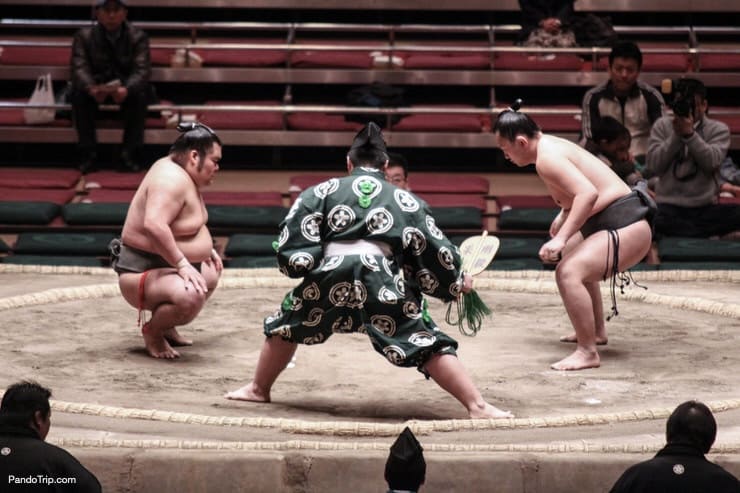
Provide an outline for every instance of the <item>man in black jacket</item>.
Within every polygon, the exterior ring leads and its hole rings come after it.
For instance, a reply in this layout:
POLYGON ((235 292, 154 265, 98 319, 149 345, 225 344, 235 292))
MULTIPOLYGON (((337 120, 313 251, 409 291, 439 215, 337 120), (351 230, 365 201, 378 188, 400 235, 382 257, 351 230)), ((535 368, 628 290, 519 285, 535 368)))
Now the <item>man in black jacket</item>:
POLYGON ((680 404, 668 419, 666 429, 667 445, 657 453, 653 459, 637 464, 627 469, 611 489, 611 493, 693 493, 700 492, 723 493, 740 493, 740 482, 731 474, 705 458, 715 440, 717 428, 716 422, 709 408, 702 403, 692 400, 680 404))
POLYGON ((72 89, 70 95, 74 121, 78 136, 78 150, 81 156, 80 170, 84 172, 90 171, 95 164, 96 150, 95 118, 100 104, 105 102, 119 104, 124 124, 123 149, 121 156, 123 168, 130 171, 139 171, 140 153, 143 146, 145 121, 148 103, 154 98, 153 89, 149 82, 151 70, 150 53, 148 35, 127 21, 127 6, 125 0, 96 0, 95 5, 96 22, 92 27, 80 29, 74 36, 71 60, 71 75, 72 89))
POLYGON ((44 442, 50 427, 50 408, 49 399, 51 391, 33 382, 22 382, 11 385, 4 394, 0 406, 0 486, 1 491, 18 491, 100 493, 101 486, 96 477, 83 466, 68 452, 58 447, 44 442))

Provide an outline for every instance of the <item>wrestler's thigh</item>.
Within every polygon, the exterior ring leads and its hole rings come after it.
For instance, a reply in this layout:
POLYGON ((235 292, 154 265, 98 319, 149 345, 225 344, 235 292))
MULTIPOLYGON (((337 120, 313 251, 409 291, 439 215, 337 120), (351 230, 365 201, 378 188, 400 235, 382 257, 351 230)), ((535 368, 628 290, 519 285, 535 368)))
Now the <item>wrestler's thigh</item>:
MULTIPOLYGON (((593 234, 575 246, 569 254, 565 256, 558 266, 559 275, 573 274, 585 282, 602 280, 606 274, 610 273, 613 267, 614 253, 613 243, 607 230, 602 230, 593 234)), ((646 255, 650 247, 651 237, 650 227, 646 221, 641 221, 617 230, 619 241, 619 271, 624 271, 636 264, 646 255)))
POLYGON ((147 309, 151 310, 164 303, 180 305, 197 305, 205 302, 206 294, 197 292, 191 285, 190 289, 186 289, 185 281, 180 277, 174 269, 166 268, 168 269, 157 269, 151 270, 146 280, 144 306, 147 309))

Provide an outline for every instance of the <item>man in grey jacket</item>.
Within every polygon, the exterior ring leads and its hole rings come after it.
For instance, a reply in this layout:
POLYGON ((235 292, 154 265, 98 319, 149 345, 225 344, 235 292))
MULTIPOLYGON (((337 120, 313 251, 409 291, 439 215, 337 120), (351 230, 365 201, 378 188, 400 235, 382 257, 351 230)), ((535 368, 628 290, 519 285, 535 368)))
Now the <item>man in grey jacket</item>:
POLYGON ((127 21, 127 6, 125 0, 96 0, 95 13, 97 21, 92 27, 80 29, 74 36, 71 60, 71 76, 72 88, 70 96, 75 126, 78 134, 78 150, 81 158, 80 169, 84 172, 90 171, 96 164, 96 147, 95 120, 98 110, 98 105, 105 102, 119 104, 124 124, 123 149, 121 155, 122 167, 127 171, 138 171, 140 167, 140 153, 143 146, 145 121, 148 103, 154 98, 152 87, 149 83, 151 68, 148 35, 127 21))
POLYGON ((730 132, 726 124, 707 117, 707 89, 701 81, 694 79, 680 79, 670 105, 673 109, 673 115, 665 116, 655 122, 650 135, 646 163, 649 174, 659 177, 655 190, 658 209, 655 225, 656 234, 666 236, 703 237, 721 236, 740 229, 740 206, 729 204, 718 204, 719 186, 719 168, 726 156, 730 143, 730 132))

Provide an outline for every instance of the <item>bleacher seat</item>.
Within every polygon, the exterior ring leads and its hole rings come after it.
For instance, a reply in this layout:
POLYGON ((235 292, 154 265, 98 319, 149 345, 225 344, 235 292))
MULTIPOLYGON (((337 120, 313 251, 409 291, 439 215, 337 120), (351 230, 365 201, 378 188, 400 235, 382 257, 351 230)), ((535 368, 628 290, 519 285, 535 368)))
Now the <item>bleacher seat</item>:
MULTIPOLYGON (((206 110, 200 116, 199 120, 212 128, 221 130, 232 129, 243 129, 278 130, 283 128, 283 119, 281 111, 253 111, 255 112, 244 111, 206 110)), ((248 105, 261 106, 280 105, 280 101, 234 101, 213 100, 204 102, 205 106, 228 105, 248 105)))

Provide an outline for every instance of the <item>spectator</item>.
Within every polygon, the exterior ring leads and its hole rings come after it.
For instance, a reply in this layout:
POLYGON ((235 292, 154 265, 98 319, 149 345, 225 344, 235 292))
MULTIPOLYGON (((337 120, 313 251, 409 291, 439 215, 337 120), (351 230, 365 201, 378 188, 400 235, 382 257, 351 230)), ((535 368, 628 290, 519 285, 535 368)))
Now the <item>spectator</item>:
POLYGON ((519 0, 522 27, 518 37, 518 43, 527 46, 558 47, 569 47, 576 46, 576 39, 574 33, 568 28, 574 13, 574 0, 519 0))
POLYGON ((95 14, 97 21, 92 27, 80 29, 74 36, 71 60, 71 92, 70 97, 73 119, 78 136, 78 150, 81 159, 79 167, 83 173, 92 170, 97 163, 95 120, 99 105, 105 102, 119 104, 124 124, 123 147, 121 155, 121 166, 123 170, 136 171, 140 170, 140 162, 144 139, 144 129, 148 103, 155 99, 153 88, 149 82, 151 67, 148 35, 127 21, 127 6, 125 0, 95 0, 95 14))
POLYGON ((34 382, 24 381, 9 386, 4 393, 0 407, 0 481, 3 485, 3 491, 23 491, 46 492, 101 492, 101 486, 96 477, 68 452, 44 441, 51 427, 50 419, 51 413, 49 401, 51 391, 34 382))
POLYGON ((740 197, 740 167, 734 162, 732 158, 728 155, 723 161, 720 167, 720 193, 724 196, 740 197))
POLYGON ((705 457, 715 440, 717 428, 716 422, 710 410, 705 404, 692 400, 680 404, 668 418, 666 428, 667 445, 657 453, 654 458, 634 465, 627 469, 612 487, 611 493, 686 493, 693 492, 730 493, 740 493, 740 484, 736 478, 721 467, 709 461, 705 457))
POLYGON ((650 130, 654 122, 663 115, 664 107, 663 97, 657 89, 638 80, 642 64, 642 54, 638 46, 631 42, 618 42, 612 49, 609 55, 609 80, 587 91, 582 102, 582 139, 586 142, 593 139, 593 125, 602 117, 611 116, 624 125, 630 132, 632 140, 630 151, 637 161, 644 162, 650 130))
POLYGON ((400 188, 405 190, 410 191, 408 176, 408 163, 405 157, 398 153, 388 152, 388 163, 385 169, 385 177, 387 181, 400 188))
POLYGON ((629 130, 613 117, 605 116, 593 124, 593 139, 586 143, 586 149, 610 166, 628 185, 633 186, 643 178, 629 150, 631 139, 629 130))
POLYGON ((656 122, 651 131, 647 159, 647 171, 659 178, 655 189, 658 208, 655 226, 657 234, 666 236, 707 237, 726 234, 740 229, 740 206, 732 204, 718 204, 719 186, 719 168, 725 158, 730 144, 730 133, 727 125, 707 116, 708 105, 706 88, 702 82, 696 79, 681 79, 671 104, 675 114, 663 117, 656 122))
POLYGON ((389 488, 388 493, 417 493, 425 480, 426 464, 423 454, 423 448, 409 428, 405 428, 390 448, 390 452, 385 467, 385 478, 389 488))

